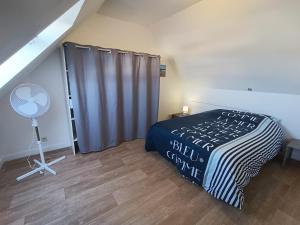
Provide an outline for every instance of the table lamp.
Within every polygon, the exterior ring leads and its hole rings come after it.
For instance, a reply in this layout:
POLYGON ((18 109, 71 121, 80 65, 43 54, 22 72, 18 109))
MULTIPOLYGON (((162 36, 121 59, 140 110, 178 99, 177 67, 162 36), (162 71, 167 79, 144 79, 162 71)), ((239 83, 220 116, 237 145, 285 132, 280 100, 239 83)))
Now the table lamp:
POLYGON ((189 107, 185 105, 185 106, 182 107, 182 110, 183 114, 188 114, 189 110, 189 107))

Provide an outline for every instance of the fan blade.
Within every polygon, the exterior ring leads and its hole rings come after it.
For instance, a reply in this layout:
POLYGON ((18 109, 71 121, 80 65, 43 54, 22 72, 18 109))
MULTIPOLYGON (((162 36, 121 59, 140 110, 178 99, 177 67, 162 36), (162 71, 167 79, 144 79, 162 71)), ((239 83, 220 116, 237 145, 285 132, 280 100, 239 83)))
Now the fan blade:
POLYGON ((29 100, 27 99, 31 98, 31 91, 30 87, 21 87, 17 89, 16 92, 17 97, 23 100, 29 100))
POLYGON ((45 106, 47 103, 47 95, 43 93, 38 93, 40 94, 35 95, 33 98, 35 102, 43 106, 45 106))
POLYGON ((29 116, 34 115, 38 112, 38 108, 37 104, 36 104, 32 102, 28 102, 28 103, 23 104, 19 106, 18 105, 18 110, 22 112, 22 113, 27 115, 29 116))

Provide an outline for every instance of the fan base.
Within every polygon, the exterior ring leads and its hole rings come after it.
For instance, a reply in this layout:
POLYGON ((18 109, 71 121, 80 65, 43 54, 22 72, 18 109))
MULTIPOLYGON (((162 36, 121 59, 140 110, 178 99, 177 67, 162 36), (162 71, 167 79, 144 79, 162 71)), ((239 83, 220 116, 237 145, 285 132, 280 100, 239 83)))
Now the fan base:
POLYGON ((50 173, 54 175, 56 175, 56 173, 52 168, 51 170, 50 166, 66 158, 67 157, 63 156, 61 157, 56 159, 48 163, 43 163, 37 160, 34 160, 35 163, 39 165, 39 167, 23 175, 16 178, 17 181, 19 181, 38 172, 48 171, 50 173))

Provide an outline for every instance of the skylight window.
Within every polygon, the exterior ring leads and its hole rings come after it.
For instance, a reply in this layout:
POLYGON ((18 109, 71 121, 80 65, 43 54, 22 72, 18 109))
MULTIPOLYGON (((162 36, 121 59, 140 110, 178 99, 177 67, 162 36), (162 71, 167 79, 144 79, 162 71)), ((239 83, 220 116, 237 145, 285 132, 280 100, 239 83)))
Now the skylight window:
POLYGON ((67 31, 71 28, 79 13, 85 0, 80 0, 42 31, 35 37, 29 42, 20 49, 13 55, 5 61, 0 65, 0 89, 24 69, 28 65, 40 55, 44 51, 49 47, 57 40, 67 31))

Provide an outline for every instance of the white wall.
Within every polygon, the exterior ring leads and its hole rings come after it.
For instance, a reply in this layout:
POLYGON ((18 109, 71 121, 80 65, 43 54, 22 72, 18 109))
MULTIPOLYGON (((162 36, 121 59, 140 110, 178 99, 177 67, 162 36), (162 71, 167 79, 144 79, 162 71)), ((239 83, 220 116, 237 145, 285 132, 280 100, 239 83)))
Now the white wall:
POLYGON ((153 54, 158 54, 162 56, 161 61, 167 65, 167 77, 161 78, 160 93, 159 118, 161 120, 168 118, 169 114, 176 112, 180 109, 182 102, 182 88, 173 59, 164 54, 153 34, 145 27, 135 24, 108 17, 98 14, 94 14, 86 20, 67 37, 64 41, 70 41, 82 44, 86 44, 110 48, 115 48, 140 52, 152 53, 153 54))
POLYGON ((202 87, 209 88, 241 90, 247 90, 248 87, 261 92, 300 94, 300 65, 299 61, 300 57, 300 1, 294 0, 211 0, 207 1, 201 1, 182 11, 152 26, 152 30, 158 37, 165 52, 173 56, 183 80, 192 80, 202 87))
MULTIPOLYGON (((48 141, 46 145, 47 150, 50 150, 67 147, 71 146, 70 130, 69 129, 67 109, 65 101, 64 81, 63 83, 64 76, 60 52, 58 48, 43 62, 33 71, 28 75, 19 80, 19 84, 26 82, 38 84, 45 88, 49 93, 51 97, 51 105, 49 111, 41 117, 39 119, 41 137, 47 137, 48 141)), ((31 129, 31 121, 16 114, 9 105, 9 92, 7 95, 0 99, 0 158, 4 161, 25 156, 28 152, 28 147, 31 142, 32 134, 31 129)), ((33 152, 37 152, 36 148, 33 152)))

